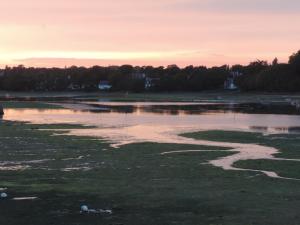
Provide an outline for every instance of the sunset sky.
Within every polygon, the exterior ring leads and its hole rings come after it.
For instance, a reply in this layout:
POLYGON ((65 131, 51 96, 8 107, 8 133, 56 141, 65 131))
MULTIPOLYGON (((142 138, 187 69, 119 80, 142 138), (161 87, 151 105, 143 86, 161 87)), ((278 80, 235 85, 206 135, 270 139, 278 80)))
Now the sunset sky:
POLYGON ((23 64, 27 66, 57 66, 61 67, 75 65, 79 66, 132 64, 137 65, 163 65, 176 64, 183 67, 190 64, 199 65, 245 64, 258 58, 271 61, 274 57, 278 57, 281 62, 287 62, 288 56, 300 49, 300 0, 148 0, 24 0, 0 0, 1 5, 0 22, 0 66, 23 64))

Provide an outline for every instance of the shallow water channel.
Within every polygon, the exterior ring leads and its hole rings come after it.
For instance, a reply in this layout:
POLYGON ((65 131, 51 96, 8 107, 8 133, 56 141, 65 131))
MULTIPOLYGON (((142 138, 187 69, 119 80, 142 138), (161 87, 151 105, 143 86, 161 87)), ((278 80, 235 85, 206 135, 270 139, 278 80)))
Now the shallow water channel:
MULTIPOLYGON (((226 170, 247 170, 234 167, 233 164, 239 160, 256 159, 289 160, 300 161, 296 159, 281 159, 273 156, 280 151, 274 148, 257 144, 250 144, 221 142, 202 140, 197 140, 180 136, 179 134, 197 131, 217 130, 236 131, 247 131, 262 132, 267 134, 272 133, 292 133, 300 131, 300 114, 298 110, 290 105, 272 104, 267 105, 254 103, 245 104, 223 103, 204 103, 142 102, 75 102, 71 103, 58 103, 65 107, 65 109, 6 109, 3 120, 24 121, 36 124, 79 124, 83 125, 94 126, 94 128, 69 130, 70 135, 88 136, 97 137, 106 140, 114 147, 118 147, 125 144, 148 142, 187 144, 211 146, 226 147, 231 149, 232 155, 210 161, 209 163, 215 166, 220 167, 226 170)), ((278 176, 274 171, 259 171, 271 177, 277 178, 292 179, 278 176)), ((178 150, 173 152, 166 152, 162 154, 177 154, 178 150)))

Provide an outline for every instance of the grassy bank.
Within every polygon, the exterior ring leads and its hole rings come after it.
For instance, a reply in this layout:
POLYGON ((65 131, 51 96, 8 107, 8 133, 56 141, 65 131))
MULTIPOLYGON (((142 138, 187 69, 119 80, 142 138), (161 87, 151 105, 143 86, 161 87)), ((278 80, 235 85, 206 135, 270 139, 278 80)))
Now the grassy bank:
MULTIPOLYGON (((0 125, 0 154, 1 160, 0 187, 8 187, 7 193, 10 197, 37 196, 39 200, 29 201, 13 201, 8 199, 0 201, 0 224, 13 225, 25 224, 32 225, 68 224, 72 225, 91 224, 166 225, 170 224, 201 225, 228 225, 255 224, 294 225, 300 223, 299 211, 300 207, 300 182, 295 181, 272 179, 254 172, 226 171, 203 163, 213 159, 231 154, 225 151, 220 152, 182 153, 171 155, 161 155, 162 152, 179 150, 206 149, 221 149, 205 146, 181 145, 170 144, 144 143, 123 146, 119 149, 113 149, 103 141, 85 137, 79 137, 60 135, 53 136, 54 130, 63 128, 84 129, 80 126, 64 125, 32 125, 28 124, 2 121, 0 125), (86 204, 93 208, 106 208, 114 210, 112 215, 79 215, 79 208, 81 204, 86 204), (22 171, 12 171, 4 170, 10 166, 29 166, 22 171)), ((260 143, 280 148, 283 152, 281 157, 296 157, 300 156, 298 149, 300 142, 297 135, 291 136, 280 135, 264 136, 254 133, 238 133, 214 131, 190 134, 186 134, 190 137, 213 140, 260 143), (289 138, 288 142, 282 138, 289 138)), ((240 165, 248 168, 271 167, 281 173, 286 173, 290 176, 296 176, 300 168, 300 164, 295 164, 292 171, 281 171, 281 163, 270 165, 256 161, 245 161, 240 165)))
POLYGON ((33 102, 15 101, 0 101, 0 105, 4 107, 6 109, 20 109, 24 108, 33 109, 60 109, 63 108, 58 105, 48 104, 44 102, 37 102, 31 101, 33 102))
POLYGON ((180 93, 176 92, 166 93, 122 93, 118 92, 114 93, 106 92, 60 92, 0 92, 0 99, 7 99, 24 100, 28 99, 49 100, 63 100, 72 99, 83 100, 87 99, 90 100, 94 100, 127 101, 207 101, 228 102, 232 101, 244 103, 242 102, 286 102, 292 100, 300 100, 300 93, 258 93, 254 92, 246 93, 237 92, 217 91, 212 91, 210 92, 190 92, 180 93))

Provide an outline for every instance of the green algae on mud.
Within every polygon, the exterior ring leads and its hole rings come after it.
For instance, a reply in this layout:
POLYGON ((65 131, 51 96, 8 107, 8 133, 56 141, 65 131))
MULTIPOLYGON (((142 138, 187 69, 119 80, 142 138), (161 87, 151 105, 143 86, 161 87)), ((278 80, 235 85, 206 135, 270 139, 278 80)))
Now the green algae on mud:
POLYGON ((88 99, 93 100, 118 101, 178 101, 191 102, 204 101, 231 102, 233 101, 238 103, 247 102, 260 102, 262 101, 266 103, 275 102, 288 102, 292 100, 300 100, 300 93, 267 93, 251 92, 245 93, 237 91, 230 92, 226 91, 214 91, 192 92, 161 92, 155 93, 151 92, 139 93, 117 92, 47 92, 6 92, 0 91, 0 99, 13 100, 13 99, 26 100, 30 99, 44 101, 47 99, 50 100, 64 100, 71 99, 84 100, 88 99))
POLYGON ((2 105, 4 109, 41 109, 62 109, 62 107, 58 105, 50 104, 49 104, 45 102, 31 101, 27 102, 21 101, 0 101, 0 105, 2 105))
MULTIPOLYGON (((202 224, 228 225, 257 224, 291 225, 300 223, 298 214, 300 207, 300 182, 287 180, 273 179, 254 172, 226 171, 204 163, 210 160, 232 154, 226 148, 203 146, 171 144, 147 143, 133 144, 122 146, 118 149, 112 149, 107 142, 89 137, 59 136, 53 136, 57 129, 84 128, 76 125, 35 125, 2 121, 0 125, 0 154, 2 163, 7 161, 25 164, 29 161, 50 159, 41 163, 32 163, 28 169, 17 171, 0 171, 0 186, 8 188, 7 192, 11 196, 38 196, 38 200, 32 201, 16 202, 8 200, 0 201, 0 223, 10 225, 28 224, 32 225, 69 224, 73 225, 90 224, 131 224, 148 225, 185 224, 189 225, 202 224), (113 214, 108 216, 86 215, 79 215, 79 208, 80 204, 87 204, 93 208, 106 208, 113 209, 113 214), (225 150, 225 151, 180 153, 173 155, 161 155, 162 152, 196 149, 225 150)), ((216 131, 208 133, 202 132, 187 135, 190 136, 217 140, 261 143, 278 147, 281 151, 282 157, 292 154, 296 157, 299 143, 298 135, 291 137, 287 135, 276 135, 264 136, 258 133, 228 132, 216 131), (289 142, 284 141, 284 137, 290 138, 289 142)), ((294 170, 299 170, 300 164, 294 164, 294 170)))
POLYGON ((206 131, 187 134, 183 134, 183 136, 192 138, 196 139, 217 141, 237 143, 252 143, 267 146, 274 147, 280 151, 275 155, 275 159, 246 160, 242 160, 234 163, 234 166, 237 168, 259 170, 273 171, 281 176, 286 177, 291 177, 296 179, 300 179, 300 148, 299 150, 300 142, 300 135, 295 133, 296 134, 271 134, 265 135, 261 133, 248 132, 228 131, 221 131, 216 130, 212 131, 206 131), (277 157, 280 160, 276 160, 277 157), (289 160, 291 159, 295 161, 289 160))

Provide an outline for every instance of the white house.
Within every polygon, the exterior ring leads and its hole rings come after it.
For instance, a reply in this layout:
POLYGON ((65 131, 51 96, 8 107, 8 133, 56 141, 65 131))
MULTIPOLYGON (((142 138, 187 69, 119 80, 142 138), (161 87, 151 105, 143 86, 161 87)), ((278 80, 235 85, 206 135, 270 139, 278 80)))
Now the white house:
POLYGON ((237 71, 232 71, 230 74, 230 76, 228 76, 224 83, 224 89, 227 90, 237 90, 238 88, 236 84, 235 83, 235 79, 238 77, 242 76, 243 74, 237 71))
POLYGON ((112 85, 108 82, 110 81, 108 81, 102 80, 104 81, 100 81, 98 85, 98 89, 102 91, 106 91, 111 89, 112 87, 112 85))
POLYGON ((145 80, 145 88, 146 90, 150 90, 150 89, 155 87, 157 84, 159 80, 159 78, 154 78, 146 77, 145 80))
POLYGON ((234 80, 234 78, 230 77, 226 79, 224 83, 224 89, 227 90, 235 90, 239 88, 235 85, 234 80))

